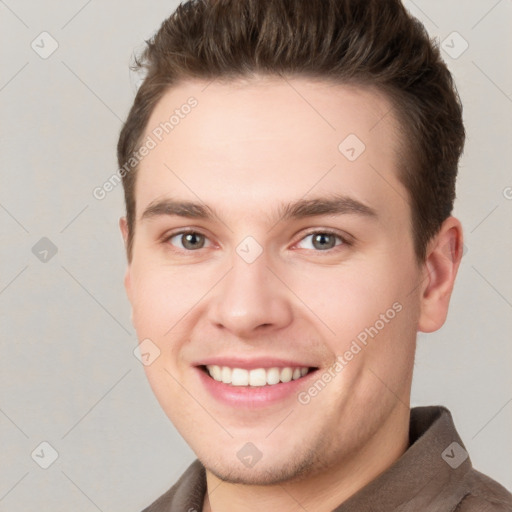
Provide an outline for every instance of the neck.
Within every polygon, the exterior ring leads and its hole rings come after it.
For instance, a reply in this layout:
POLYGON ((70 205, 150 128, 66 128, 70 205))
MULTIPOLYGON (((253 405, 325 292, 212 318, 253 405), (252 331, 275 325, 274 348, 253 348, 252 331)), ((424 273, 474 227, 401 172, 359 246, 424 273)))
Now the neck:
POLYGON ((342 464, 327 467, 309 477, 266 486, 235 484, 224 482, 206 469, 207 489, 202 512, 255 512, 264 509, 285 512, 302 512, 306 510, 315 510, 315 512, 330 512, 374 479, 388 468, 407 450, 409 443, 409 411, 400 403, 386 423, 355 453, 343 458, 342 464))

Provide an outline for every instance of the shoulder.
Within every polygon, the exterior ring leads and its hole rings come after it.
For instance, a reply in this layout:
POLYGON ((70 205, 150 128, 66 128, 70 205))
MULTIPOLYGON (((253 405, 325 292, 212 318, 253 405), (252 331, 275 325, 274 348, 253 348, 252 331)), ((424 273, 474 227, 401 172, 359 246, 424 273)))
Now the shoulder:
POLYGON ((512 494, 501 485, 487 476, 473 469, 467 475, 465 479, 468 491, 457 507, 454 512, 512 512, 512 494))

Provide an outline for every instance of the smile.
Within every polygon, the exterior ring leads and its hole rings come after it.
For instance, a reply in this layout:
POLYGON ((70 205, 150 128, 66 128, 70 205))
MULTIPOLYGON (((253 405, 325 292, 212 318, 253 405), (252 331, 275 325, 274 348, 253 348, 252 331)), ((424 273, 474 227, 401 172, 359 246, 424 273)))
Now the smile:
POLYGON ((206 365, 204 368, 215 381, 230 385, 235 387, 250 386, 256 387, 271 386, 281 383, 287 383, 293 380, 296 380, 307 375, 311 369, 307 367, 279 367, 247 369, 233 367, 214 365, 206 365))

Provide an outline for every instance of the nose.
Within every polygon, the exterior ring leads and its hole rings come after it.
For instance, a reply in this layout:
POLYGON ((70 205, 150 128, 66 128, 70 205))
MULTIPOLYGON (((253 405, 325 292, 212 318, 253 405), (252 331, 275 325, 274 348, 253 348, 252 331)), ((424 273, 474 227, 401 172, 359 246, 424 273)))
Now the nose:
POLYGON ((231 269, 217 286, 210 302, 208 315, 209 319, 216 327, 225 329, 235 336, 242 338, 247 338, 263 332, 270 332, 284 328, 292 322, 293 314, 290 292, 276 276, 276 271, 268 269, 268 262, 263 253, 255 262, 248 263, 234 253, 231 269))

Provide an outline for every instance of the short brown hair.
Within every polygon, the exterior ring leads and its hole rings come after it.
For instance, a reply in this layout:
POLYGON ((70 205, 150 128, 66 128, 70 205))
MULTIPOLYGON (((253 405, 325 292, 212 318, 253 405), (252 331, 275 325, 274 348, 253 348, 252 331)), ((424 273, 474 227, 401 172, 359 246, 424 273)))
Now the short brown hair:
MULTIPOLYGON (((423 25, 408 13, 399 0, 192 0, 181 4, 148 42, 133 68, 147 72, 120 134, 117 150, 119 168, 123 167, 140 144, 152 111, 168 89, 187 79, 233 79, 256 75, 299 76, 378 88, 390 100, 401 126, 407 151, 397 175, 408 191, 412 214, 411 223, 417 262, 424 262, 428 242, 438 231, 442 223, 452 212, 458 163, 464 145, 465 133, 462 118, 462 107, 451 75, 441 57, 438 45, 430 39, 423 25)), ((136 170, 122 174, 129 232, 127 251, 130 260, 135 226, 135 190, 136 174, 136 170)))

